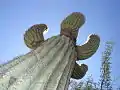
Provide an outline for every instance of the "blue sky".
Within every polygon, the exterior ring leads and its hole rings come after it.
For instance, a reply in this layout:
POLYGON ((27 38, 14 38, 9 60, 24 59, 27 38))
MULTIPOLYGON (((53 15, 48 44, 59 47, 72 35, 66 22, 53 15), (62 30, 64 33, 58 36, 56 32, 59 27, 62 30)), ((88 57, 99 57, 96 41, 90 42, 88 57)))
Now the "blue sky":
MULTIPOLYGON (((11 60, 16 56, 21 55, 26 53, 30 51, 29 50, 25 45, 23 39, 23 35, 25 31, 26 30, 31 26, 34 24, 43 23, 47 24, 49 28, 49 31, 45 36, 46 39, 54 35, 58 35, 60 32, 60 24, 63 19, 69 14, 73 12, 81 12, 85 15, 86 19, 86 23, 83 26, 79 31, 79 35, 77 39, 77 44, 83 44, 86 40, 89 34, 94 33, 99 35, 101 39, 101 43, 99 48, 95 55, 85 61, 81 61, 80 63, 84 63, 88 65, 89 66, 89 70, 87 74, 87 75, 92 74, 96 81, 98 80, 100 75, 101 55, 102 51, 104 51, 104 46, 106 41, 111 40, 115 42, 113 54, 112 52, 112 77, 120 77, 120 70, 118 70, 120 62, 119 57, 120 44, 119 40, 120 30, 120 4, 119 6, 120 1, 118 0, 0 0, 0 34, 1 32, 0 39, 0 51, 1 49, 0 56, 0 63, 3 63, 9 61, 7 60, 11 60)), ((119 79, 116 83, 120 85, 120 80, 119 79)))

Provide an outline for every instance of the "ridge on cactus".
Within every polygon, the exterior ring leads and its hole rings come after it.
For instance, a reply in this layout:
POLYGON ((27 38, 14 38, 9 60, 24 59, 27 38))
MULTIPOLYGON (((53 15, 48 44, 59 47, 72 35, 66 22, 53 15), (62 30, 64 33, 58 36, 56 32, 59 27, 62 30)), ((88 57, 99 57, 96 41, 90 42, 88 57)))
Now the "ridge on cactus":
POLYGON ((0 70, 0 90, 67 90, 69 84, 70 78, 79 79, 83 78, 88 70, 88 66, 82 63, 80 67, 76 62, 78 60, 83 60, 87 59, 93 55, 97 50, 99 46, 100 40, 99 36, 93 34, 89 36, 89 40, 84 44, 80 46, 76 44, 79 29, 85 22, 85 18, 83 14, 79 12, 73 12, 64 19, 61 23, 61 27, 60 34, 56 36, 54 36, 46 40, 44 38, 43 32, 48 29, 47 25, 45 24, 37 24, 30 27, 24 34, 24 40, 25 44, 28 48, 32 49, 32 51, 11 61, 6 64, 1 65, 0 70))

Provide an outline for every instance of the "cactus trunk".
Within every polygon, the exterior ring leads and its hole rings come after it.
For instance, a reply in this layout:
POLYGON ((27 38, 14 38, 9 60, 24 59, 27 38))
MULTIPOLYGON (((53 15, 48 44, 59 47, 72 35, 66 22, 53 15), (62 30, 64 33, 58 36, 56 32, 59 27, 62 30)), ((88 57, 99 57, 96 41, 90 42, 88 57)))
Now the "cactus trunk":
POLYGON ((36 49, 27 54, 15 59, 8 63, 0 67, 0 90, 67 90, 69 81, 71 77, 71 73, 73 69, 75 62, 75 57, 76 53, 75 51, 75 47, 73 43, 70 39, 65 36, 60 36, 58 35, 57 37, 53 37, 49 39, 44 42, 36 49))

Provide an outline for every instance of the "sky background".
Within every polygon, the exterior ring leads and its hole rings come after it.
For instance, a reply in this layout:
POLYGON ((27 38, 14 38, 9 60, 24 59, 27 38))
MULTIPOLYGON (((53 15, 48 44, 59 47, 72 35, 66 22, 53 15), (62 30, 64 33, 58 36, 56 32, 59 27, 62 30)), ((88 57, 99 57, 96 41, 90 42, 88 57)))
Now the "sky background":
MULTIPOLYGON (((120 77, 120 69, 119 71, 120 66, 120 62, 119 58, 120 54, 120 37, 119 39, 120 31, 120 1, 118 0, 0 0, 0 52, 0 62, 1 64, 13 59, 16 56, 20 55, 25 54, 30 51, 26 46, 24 43, 23 39, 23 35, 26 30, 31 26, 34 24, 44 23, 48 25, 49 29, 48 33, 44 35, 46 39, 54 35, 58 35, 60 32, 60 24, 61 22, 65 17, 73 12, 81 12, 85 15, 86 19, 86 21, 79 31, 79 34, 77 40, 77 44, 78 44, 82 45, 87 39, 88 35, 94 33, 99 35, 101 39, 100 47, 99 48, 97 52, 90 58, 84 61, 80 61, 79 63, 84 63, 88 65, 89 69, 86 76, 92 74, 93 78, 97 81, 98 81, 100 74, 101 58, 103 50, 104 52, 105 42, 110 40, 115 42, 114 48, 112 55, 112 78, 115 77, 120 77)), ((118 80, 114 83, 120 86, 120 79, 118 80)))

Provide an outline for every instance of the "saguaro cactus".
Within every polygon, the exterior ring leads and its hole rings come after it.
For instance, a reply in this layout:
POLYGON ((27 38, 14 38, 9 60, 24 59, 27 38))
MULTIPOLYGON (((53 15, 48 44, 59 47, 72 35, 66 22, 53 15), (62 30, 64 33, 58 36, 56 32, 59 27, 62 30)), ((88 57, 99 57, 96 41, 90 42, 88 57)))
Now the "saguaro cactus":
POLYGON ((91 35, 87 43, 81 46, 76 45, 76 40, 78 33, 80 27, 84 24, 85 20, 84 15, 78 12, 74 12, 64 19, 61 24, 61 30, 60 35, 55 36, 50 38, 44 41, 43 32, 47 29, 47 25, 43 24, 40 24, 34 25, 27 30, 24 35, 24 41, 27 47, 31 48, 33 50, 32 51, 26 54, 11 61, 6 64, 1 65, 0 70, 0 90, 67 90, 70 78, 79 79, 83 78, 83 77, 86 73, 88 69, 88 65, 82 64, 80 67, 76 62, 76 60, 83 60, 88 58, 93 55, 96 51, 99 45, 100 40, 98 36, 96 35, 91 35))

